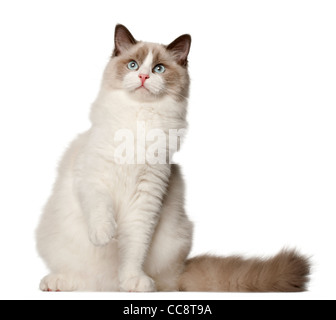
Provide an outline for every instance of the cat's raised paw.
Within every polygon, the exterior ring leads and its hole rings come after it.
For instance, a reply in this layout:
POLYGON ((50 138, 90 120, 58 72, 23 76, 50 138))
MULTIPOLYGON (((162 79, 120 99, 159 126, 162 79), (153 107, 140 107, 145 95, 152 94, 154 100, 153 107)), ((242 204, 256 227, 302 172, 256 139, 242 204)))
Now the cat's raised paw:
POLYGON ((116 231, 116 223, 113 221, 107 221, 103 222, 95 223, 89 226, 89 237, 91 242, 96 246, 104 246, 108 244, 115 235, 116 231))
POLYGON ((154 280, 144 274, 138 276, 136 276, 120 282, 120 291, 125 292, 155 292, 156 288, 154 280))

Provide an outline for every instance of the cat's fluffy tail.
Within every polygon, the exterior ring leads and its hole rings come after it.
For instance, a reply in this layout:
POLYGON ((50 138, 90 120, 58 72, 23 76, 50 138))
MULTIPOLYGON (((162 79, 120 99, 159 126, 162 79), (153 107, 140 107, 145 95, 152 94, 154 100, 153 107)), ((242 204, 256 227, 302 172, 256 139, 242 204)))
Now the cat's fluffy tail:
POLYGON ((309 259, 300 255, 294 250, 284 250, 274 257, 267 259, 253 258, 255 259, 247 259, 237 256, 223 258, 207 255, 196 257, 187 261, 184 273, 180 276, 179 285, 181 291, 225 292, 295 292, 306 291, 310 272, 310 266, 309 259))

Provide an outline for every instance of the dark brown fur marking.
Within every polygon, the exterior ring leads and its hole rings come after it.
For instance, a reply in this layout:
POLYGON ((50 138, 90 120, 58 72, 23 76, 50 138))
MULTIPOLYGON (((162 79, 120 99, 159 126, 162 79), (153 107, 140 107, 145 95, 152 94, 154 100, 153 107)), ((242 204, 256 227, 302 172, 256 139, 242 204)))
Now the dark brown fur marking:
POLYGON ((265 259, 244 259, 241 257, 231 257, 223 258, 207 255, 194 258, 187 261, 186 268, 179 281, 180 291, 244 292, 297 292, 306 291, 310 272, 310 264, 308 259, 300 255, 295 251, 288 251, 284 250, 273 258, 265 259))

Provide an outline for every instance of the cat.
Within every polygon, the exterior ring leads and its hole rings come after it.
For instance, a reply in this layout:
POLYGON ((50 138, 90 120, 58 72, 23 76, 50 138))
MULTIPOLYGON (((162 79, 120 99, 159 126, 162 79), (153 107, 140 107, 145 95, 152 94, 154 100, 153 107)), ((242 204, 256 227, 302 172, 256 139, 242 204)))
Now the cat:
MULTIPOLYGON (((186 215, 184 207, 184 182, 179 165, 169 163, 157 163, 146 160, 142 163, 118 163, 115 154, 119 145, 115 137, 121 129, 133 133, 136 141, 140 140, 138 136, 138 126, 141 122, 146 132, 158 129, 168 136, 168 131, 188 128, 186 119, 190 80, 188 70, 188 58, 191 45, 191 36, 186 34, 179 37, 168 45, 137 41, 125 26, 118 24, 115 29, 114 50, 104 72, 100 91, 92 107, 90 118, 93 125, 88 131, 78 136, 66 152, 59 166, 58 175, 52 194, 45 207, 36 232, 37 249, 51 273, 41 280, 40 289, 44 291, 114 291, 137 292, 174 291, 306 291, 310 267, 308 259, 293 250, 284 250, 274 257, 266 260, 256 258, 246 260, 241 257, 218 257, 206 255, 188 259, 192 244, 193 225, 186 215)), ((134 154, 139 155, 140 149, 135 148, 134 154)))

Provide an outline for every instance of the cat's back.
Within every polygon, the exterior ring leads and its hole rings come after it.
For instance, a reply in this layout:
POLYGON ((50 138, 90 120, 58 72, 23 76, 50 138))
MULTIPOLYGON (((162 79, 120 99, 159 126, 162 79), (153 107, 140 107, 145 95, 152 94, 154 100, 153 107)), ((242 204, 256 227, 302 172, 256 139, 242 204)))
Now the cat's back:
POLYGON ((79 155, 82 153, 86 146, 88 142, 90 133, 90 130, 80 134, 72 141, 67 149, 64 154, 59 164, 58 172, 59 176, 57 177, 59 177, 63 174, 68 174, 73 170, 79 155))
POLYGON ((37 230, 37 233, 41 233, 44 226, 50 224, 50 219, 54 223, 61 221, 64 214, 67 215, 69 211, 77 206, 76 200, 73 193, 74 169, 76 163, 79 155, 85 147, 88 141, 89 131, 87 131, 77 136, 68 147, 60 161, 58 168, 57 177, 51 194, 44 208, 42 218, 41 216, 40 224, 37 230))
POLYGON ((42 257, 47 258, 50 253, 50 247, 62 248, 65 242, 71 240, 71 235, 75 234, 84 236, 83 227, 83 221, 81 221, 79 204, 74 195, 73 182, 74 178, 73 169, 79 155, 87 143, 89 132, 88 131, 77 136, 69 146, 65 152, 59 164, 58 171, 58 175, 55 182, 52 193, 45 206, 38 226, 36 230, 37 249, 42 257))

